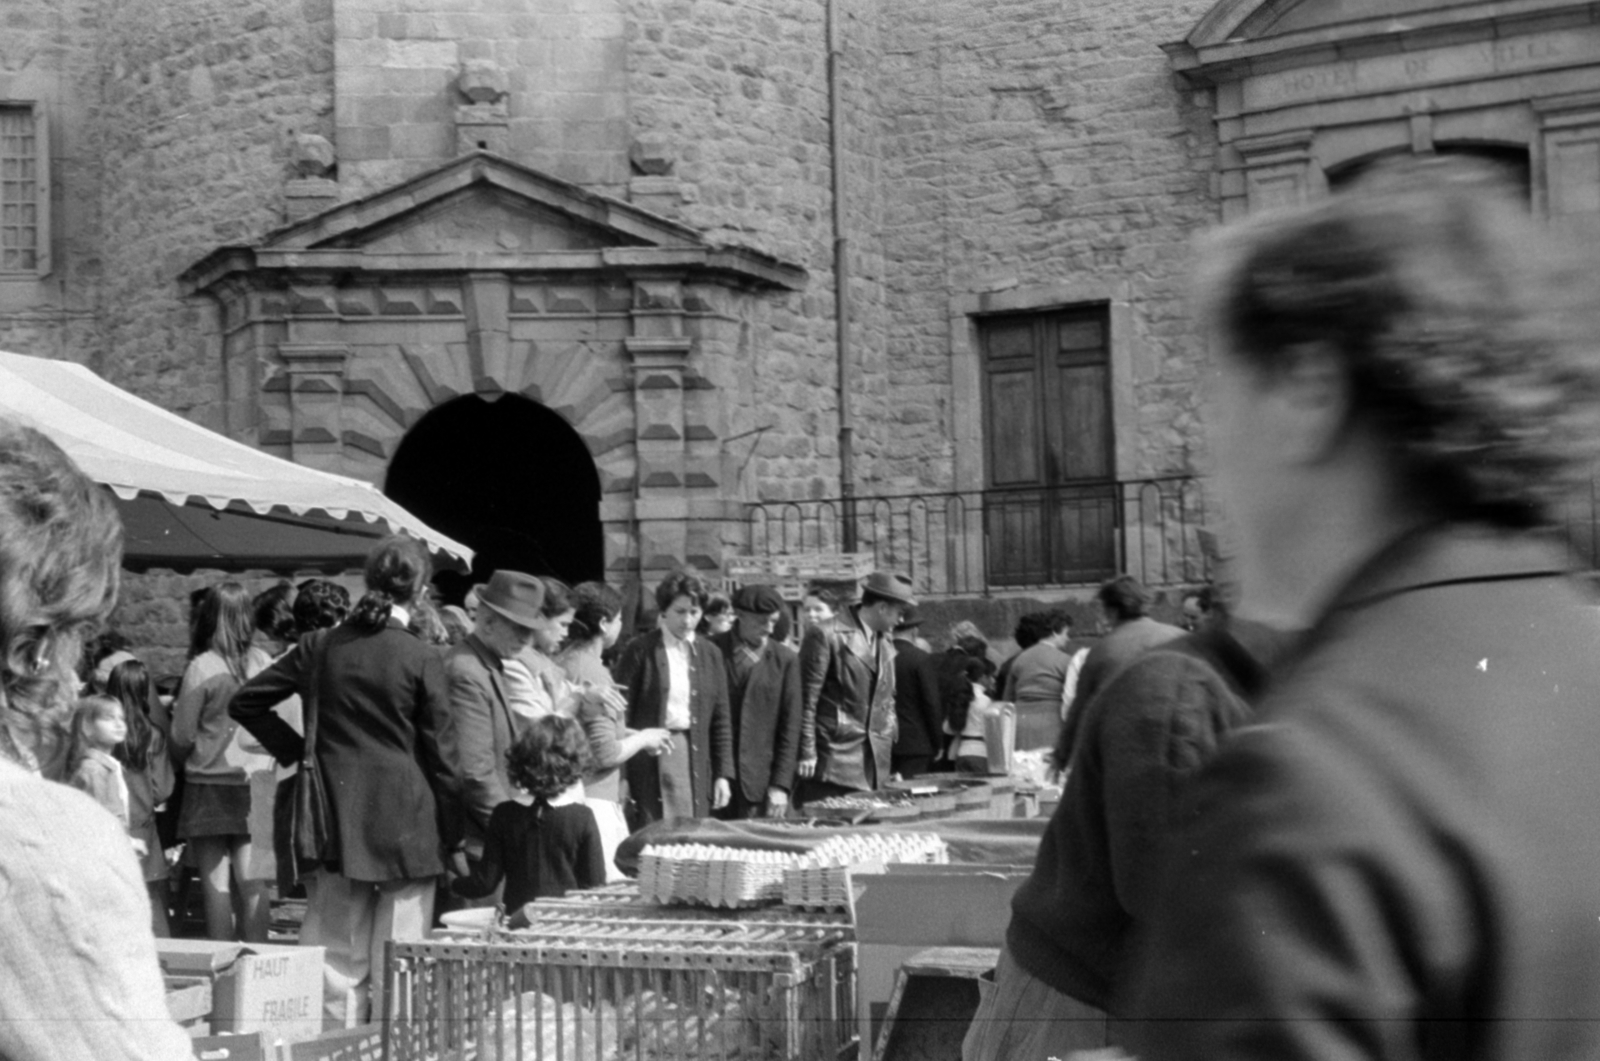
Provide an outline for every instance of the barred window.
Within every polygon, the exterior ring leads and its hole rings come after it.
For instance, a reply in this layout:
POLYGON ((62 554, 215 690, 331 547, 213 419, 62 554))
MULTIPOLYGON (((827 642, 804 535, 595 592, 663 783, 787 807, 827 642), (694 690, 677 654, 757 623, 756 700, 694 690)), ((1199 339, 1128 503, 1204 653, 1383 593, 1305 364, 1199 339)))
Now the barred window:
POLYGON ((38 268, 41 242, 40 194, 41 188, 41 147, 35 113, 30 106, 0 106, 0 272, 33 272, 38 268))

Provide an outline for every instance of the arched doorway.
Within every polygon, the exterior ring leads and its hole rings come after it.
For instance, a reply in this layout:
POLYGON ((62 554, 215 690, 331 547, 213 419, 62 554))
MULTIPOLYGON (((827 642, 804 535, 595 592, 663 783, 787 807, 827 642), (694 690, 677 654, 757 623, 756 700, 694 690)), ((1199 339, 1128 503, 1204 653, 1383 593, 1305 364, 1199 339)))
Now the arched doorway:
MULTIPOLYGON (((581 437, 561 416, 533 400, 507 394, 492 403, 474 395, 454 399, 431 410, 404 437, 390 465, 384 486, 387 495, 433 526, 475 549, 472 581, 484 581, 492 571, 503 568, 556 577, 571 583, 604 577, 603 539, 599 517, 600 484, 597 469, 581 437)), ((448 600, 459 600, 469 583, 440 580, 448 600)))
MULTIPOLYGON (((1529 151, 1526 146, 1466 143, 1434 143, 1432 153, 1439 156, 1472 159, 1499 175, 1509 191, 1525 204, 1532 203, 1532 169, 1529 151)), ((1326 175, 1329 190, 1336 193, 1345 190, 1377 163, 1393 158, 1414 156, 1415 152, 1404 149, 1395 149, 1348 161, 1328 169, 1326 175)))

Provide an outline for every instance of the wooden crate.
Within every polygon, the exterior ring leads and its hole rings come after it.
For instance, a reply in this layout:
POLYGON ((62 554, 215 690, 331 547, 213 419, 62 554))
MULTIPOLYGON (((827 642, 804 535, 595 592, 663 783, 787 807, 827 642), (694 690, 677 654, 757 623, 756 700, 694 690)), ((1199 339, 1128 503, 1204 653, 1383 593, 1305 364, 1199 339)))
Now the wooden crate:
POLYGON ((835 1061, 855 1037, 853 939, 847 927, 797 915, 765 919, 649 917, 643 908, 619 917, 598 908, 585 913, 575 903, 567 912, 492 941, 421 941, 389 944, 386 1058, 391 1061, 455 1058, 489 1061, 619 1061, 626 1057, 657 1061, 789 1059, 835 1061))
POLYGON ((742 583, 802 584, 812 580, 836 582, 859 580, 872 573, 876 567, 875 555, 870 552, 836 553, 818 553, 814 552, 777 555, 739 555, 726 558, 722 569, 729 579, 742 583))

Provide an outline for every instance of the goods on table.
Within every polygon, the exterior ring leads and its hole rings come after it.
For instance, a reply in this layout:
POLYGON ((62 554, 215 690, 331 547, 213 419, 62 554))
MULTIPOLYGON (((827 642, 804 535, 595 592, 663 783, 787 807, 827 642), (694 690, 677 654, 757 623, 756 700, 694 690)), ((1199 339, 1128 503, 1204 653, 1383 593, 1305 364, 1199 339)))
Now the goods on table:
POLYGON ((871 865, 880 872, 883 865, 894 863, 948 863, 948 847, 940 837, 927 833, 873 833, 843 835, 831 839, 802 859, 800 863, 784 874, 783 899, 786 905, 812 909, 846 909, 850 902, 850 870, 871 865))
MULTIPOLYGON (((945 843, 933 834, 840 834, 830 837, 809 852, 799 853, 697 844, 649 845, 641 853, 639 891, 646 900, 661 903, 685 903, 729 908, 757 905, 784 899, 800 885, 790 886, 788 877, 801 869, 813 871, 865 862, 914 862, 947 861, 945 843)), ((832 907, 820 898, 799 905, 832 907)), ((809 891, 794 891, 794 895, 811 895, 809 891)))
POLYGON ((662 903, 688 903, 718 907, 748 906, 776 900, 781 896, 784 869, 800 856, 790 853, 695 844, 646 846, 640 856, 639 891, 647 900, 662 903))
POLYGON ((910 792, 885 790, 837 795, 808 802, 802 807, 805 814, 825 816, 839 815, 874 821, 913 820, 921 816, 919 801, 910 792))

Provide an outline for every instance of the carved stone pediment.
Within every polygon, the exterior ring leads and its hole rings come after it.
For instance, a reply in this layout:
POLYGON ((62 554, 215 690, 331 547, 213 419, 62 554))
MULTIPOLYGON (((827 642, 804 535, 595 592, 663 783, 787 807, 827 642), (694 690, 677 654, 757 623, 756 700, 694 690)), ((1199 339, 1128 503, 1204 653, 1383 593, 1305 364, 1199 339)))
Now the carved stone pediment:
POLYGON ((179 278, 192 291, 206 290, 229 276, 263 271, 352 273, 497 271, 515 274, 623 269, 660 268, 753 289, 799 289, 805 285, 805 270, 749 248, 709 245, 696 230, 614 198, 596 194, 489 152, 479 150, 379 192, 335 206, 271 233, 254 246, 218 248, 179 278))
POLYGON ((476 186, 456 193, 421 210, 412 211, 380 227, 365 230, 354 236, 340 236, 333 245, 356 246, 371 255, 455 254, 488 250, 532 254, 598 250, 609 247, 646 245, 640 240, 493 187, 476 186))
POLYGON ((1217 186, 1224 219, 1258 208, 1315 199, 1381 157, 1443 153, 1472 154, 1503 169, 1512 185, 1527 187, 1531 209, 1554 215, 1600 212, 1600 169, 1594 162, 1600 114, 1592 99, 1600 82, 1600 28, 1588 3, 1574 0, 1219 0, 1184 39, 1164 46, 1175 74, 1196 89, 1195 103, 1212 108, 1217 134, 1217 186))
POLYGON ((1224 84, 1273 74, 1286 102, 1358 92, 1397 91, 1469 79, 1538 70, 1567 62, 1594 37, 1587 5, 1579 0, 1480 0, 1444 4, 1434 0, 1219 0, 1184 40, 1164 45, 1175 70, 1192 84, 1224 84))

